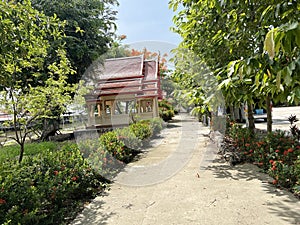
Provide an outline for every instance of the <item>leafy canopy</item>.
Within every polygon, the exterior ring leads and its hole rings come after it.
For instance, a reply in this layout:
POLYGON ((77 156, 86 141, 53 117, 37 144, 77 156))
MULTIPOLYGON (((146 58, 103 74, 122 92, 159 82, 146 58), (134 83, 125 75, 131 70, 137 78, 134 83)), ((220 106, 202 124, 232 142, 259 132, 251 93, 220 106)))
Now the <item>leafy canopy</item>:
POLYGON ((28 134, 34 131, 35 127, 41 119, 51 117, 54 110, 62 111, 67 103, 71 100, 69 93, 73 91, 73 87, 67 83, 67 75, 74 73, 67 58, 64 49, 63 41, 64 23, 60 22, 56 16, 49 17, 32 8, 29 0, 25 0, 20 3, 15 3, 12 1, 0 1, 0 29, 4 31, 0 33, 0 76, 1 80, 0 85, 1 89, 0 100, 0 104, 4 111, 13 116, 12 120, 7 122, 15 129, 15 134, 12 138, 21 146, 20 157, 19 161, 21 162, 23 154, 25 141, 28 134), (51 62, 47 61, 50 57, 53 61, 51 62), (56 47, 52 47, 54 42, 56 47), (51 36, 52 41, 48 40, 51 36))
POLYGON ((52 16, 55 14, 62 21, 66 21, 64 32, 65 34, 64 40, 66 44, 67 55, 70 60, 73 67, 77 71, 77 76, 70 76, 69 81, 73 83, 78 82, 89 65, 101 55, 105 53, 113 42, 114 32, 116 29, 115 21, 117 12, 111 9, 113 6, 118 4, 117 0, 63 0, 65 1, 57 0, 32 0, 33 7, 44 13, 48 16, 52 16))

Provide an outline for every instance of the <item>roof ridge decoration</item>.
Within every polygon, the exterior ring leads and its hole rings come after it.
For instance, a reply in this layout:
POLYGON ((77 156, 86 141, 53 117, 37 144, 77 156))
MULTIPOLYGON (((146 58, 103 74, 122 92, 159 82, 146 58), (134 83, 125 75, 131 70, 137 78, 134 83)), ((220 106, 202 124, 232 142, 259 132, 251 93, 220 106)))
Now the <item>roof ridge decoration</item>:
POLYGON ((124 60, 134 58, 142 58, 143 59, 144 58, 144 54, 140 54, 142 55, 132 56, 121 57, 115 58, 111 58, 105 59, 105 61, 109 61, 120 60, 124 60))

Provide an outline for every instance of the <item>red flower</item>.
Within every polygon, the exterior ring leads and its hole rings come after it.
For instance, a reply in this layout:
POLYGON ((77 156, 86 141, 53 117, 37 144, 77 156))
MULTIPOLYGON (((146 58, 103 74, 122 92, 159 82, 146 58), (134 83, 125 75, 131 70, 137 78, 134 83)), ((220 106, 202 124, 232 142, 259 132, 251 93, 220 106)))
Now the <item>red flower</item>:
POLYGON ((277 149, 277 150, 274 151, 277 153, 281 152, 277 149))
POLYGON ((248 152, 252 153, 254 151, 252 149, 248 152))
POLYGON ((272 170, 274 170, 272 171, 276 170, 276 166, 274 164, 271 169, 272 170))
POLYGON ((246 143, 245 146, 248 147, 251 145, 248 143, 246 143))
POLYGON ((273 180, 272 182, 275 186, 278 182, 278 180, 273 180))
POLYGON ((0 204, 5 204, 7 202, 3 199, 0 199, 0 204))
POLYGON ((292 147, 291 149, 290 147, 287 151, 290 153, 294 152, 293 151, 292 147))
POLYGON ((262 145, 258 142, 256 143, 259 148, 260 146, 262 145))
POLYGON ((57 176, 59 172, 56 170, 54 171, 54 175, 56 175, 57 176))
POLYGON ((76 181, 78 178, 79 177, 75 176, 71 178, 72 181, 76 181))
POLYGON ((286 156, 288 153, 288 151, 284 151, 284 153, 282 153, 286 156))
POLYGON ((270 161, 269 159, 269 163, 273 164, 274 162, 275 161, 271 159, 270 161))

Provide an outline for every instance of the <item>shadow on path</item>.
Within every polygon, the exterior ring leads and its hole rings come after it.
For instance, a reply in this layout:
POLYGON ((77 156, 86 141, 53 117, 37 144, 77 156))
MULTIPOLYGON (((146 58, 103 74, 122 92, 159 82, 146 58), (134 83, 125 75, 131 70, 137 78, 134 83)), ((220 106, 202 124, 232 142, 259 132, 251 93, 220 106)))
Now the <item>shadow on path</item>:
POLYGON ((271 184, 272 178, 267 175, 260 170, 257 166, 250 164, 243 164, 232 167, 232 166, 225 164, 225 160, 217 159, 206 169, 213 172, 214 176, 218 179, 227 179, 229 178, 233 180, 243 180, 247 181, 258 180, 260 181, 263 192, 265 192, 269 195, 271 200, 266 203, 270 212, 271 213, 276 215, 289 224, 300 224, 300 203, 298 198, 297 198, 291 193, 286 190, 278 188, 271 184), (279 198, 273 200, 274 195, 279 198))
POLYGON ((99 195, 100 198, 97 198, 92 201, 86 208, 84 211, 84 212, 77 216, 77 218, 70 224, 73 225, 86 225, 90 224, 105 225, 107 224, 107 220, 111 217, 115 215, 116 214, 112 212, 106 213, 101 212, 101 208, 105 203, 102 199, 101 201, 102 197, 109 195, 108 194, 107 190, 99 195))

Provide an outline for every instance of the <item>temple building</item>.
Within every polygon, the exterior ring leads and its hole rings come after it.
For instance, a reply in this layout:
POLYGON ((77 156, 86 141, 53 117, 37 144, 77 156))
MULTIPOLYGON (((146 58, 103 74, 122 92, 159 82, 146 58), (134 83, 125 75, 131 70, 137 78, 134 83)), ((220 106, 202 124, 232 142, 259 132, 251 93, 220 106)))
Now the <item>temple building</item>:
POLYGON ((102 71, 97 74, 98 79, 92 92, 85 96, 86 103, 88 111, 88 128, 95 128, 118 126, 122 126, 127 125, 135 120, 151 119, 159 116, 158 107, 158 99, 162 99, 162 93, 160 87, 160 81, 159 64, 158 59, 152 60, 145 60, 143 55, 138 56, 109 59, 105 60, 102 71))

